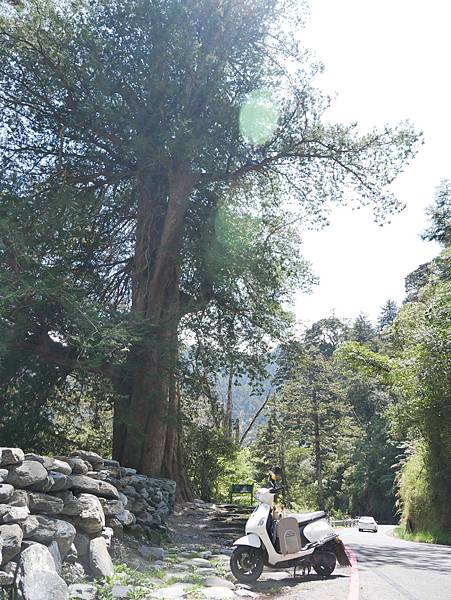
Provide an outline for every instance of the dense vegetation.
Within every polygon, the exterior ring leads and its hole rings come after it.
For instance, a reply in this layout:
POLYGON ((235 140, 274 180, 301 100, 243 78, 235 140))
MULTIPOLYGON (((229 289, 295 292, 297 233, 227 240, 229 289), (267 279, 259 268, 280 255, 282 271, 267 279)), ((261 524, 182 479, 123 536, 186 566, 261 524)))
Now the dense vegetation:
MULTIPOLYGON (((450 413, 446 403, 449 263, 446 252, 408 277, 408 299, 396 317, 396 305, 388 301, 376 330, 362 314, 352 324, 328 317, 313 325, 300 340, 293 336, 293 318, 285 309, 295 289, 308 289, 315 280, 299 249, 303 228, 323 226, 330 206, 343 200, 372 205, 377 220, 401 207, 386 189, 416 151, 418 136, 408 124, 362 134, 356 124, 327 124, 323 116, 329 102, 313 85, 320 68, 297 41, 303 9, 298 0, 215 1, 179 0, 69 1, 31 0, 19 3, 0 2, 0 290, 0 434, 2 442, 41 452, 60 451, 87 445, 145 473, 176 478, 181 496, 224 497, 232 480, 264 479, 269 463, 281 462, 286 476, 286 501, 307 508, 319 506, 343 513, 371 512, 381 519, 393 518, 395 476, 407 524, 424 528, 423 499, 433 505, 434 526, 450 528, 442 507, 451 488, 449 466, 450 439, 442 428, 450 413), (420 498, 410 483, 418 472, 424 479, 420 498)), ((449 185, 445 182, 439 191, 427 237, 449 246, 449 185)))

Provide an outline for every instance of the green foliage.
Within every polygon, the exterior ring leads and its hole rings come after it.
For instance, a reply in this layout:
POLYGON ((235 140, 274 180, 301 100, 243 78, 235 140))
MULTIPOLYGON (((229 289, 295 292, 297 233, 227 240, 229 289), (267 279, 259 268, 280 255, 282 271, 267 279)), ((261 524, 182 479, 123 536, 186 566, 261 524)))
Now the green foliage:
POLYGON ((422 238, 431 241, 436 241, 446 247, 451 245, 451 180, 442 180, 436 191, 434 204, 429 207, 427 212, 430 218, 430 226, 423 234, 422 238))
POLYGON ((190 423, 185 430, 186 434, 185 441, 187 474, 190 478, 194 495, 208 502, 212 502, 216 482, 223 472, 224 461, 231 461, 235 456, 237 450, 232 440, 226 435, 222 429, 217 429, 208 424, 190 423))
MULTIPOLYGON (((252 447, 245 447, 238 450, 230 456, 222 458, 220 462, 220 474, 215 483, 215 488, 214 497, 216 501, 225 502, 229 502, 229 495, 232 484, 241 483, 254 483, 254 476, 252 460, 252 447)), ((240 503, 244 503, 248 502, 248 497, 242 495, 240 503)))

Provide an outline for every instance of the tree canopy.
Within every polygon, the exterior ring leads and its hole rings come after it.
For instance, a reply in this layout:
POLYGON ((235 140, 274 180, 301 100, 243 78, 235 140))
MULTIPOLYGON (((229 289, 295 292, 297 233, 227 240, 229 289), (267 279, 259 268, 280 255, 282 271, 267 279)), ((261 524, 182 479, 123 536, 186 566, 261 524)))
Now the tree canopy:
POLYGON ((15 6, 2 1, 0 12, 1 209, 0 232, 3 293, 0 313, 7 394, 21 382, 19 373, 52 369, 48 387, 80 373, 102 378, 115 389, 113 456, 145 473, 169 475, 179 479, 179 426, 180 336, 196 340, 199 346, 218 349, 226 362, 240 363, 263 351, 268 339, 277 336, 287 321, 281 308, 295 285, 307 285, 312 278, 298 251, 299 222, 321 222, 329 203, 348 199, 372 205, 378 219, 399 205, 386 189, 415 152, 418 136, 408 124, 362 134, 356 124, 328 124, 322 116, 329 103, 313 86, 318 69, 296 39, 300 3, 291 0, 195 0, 62 1, 30 0, 15 6))

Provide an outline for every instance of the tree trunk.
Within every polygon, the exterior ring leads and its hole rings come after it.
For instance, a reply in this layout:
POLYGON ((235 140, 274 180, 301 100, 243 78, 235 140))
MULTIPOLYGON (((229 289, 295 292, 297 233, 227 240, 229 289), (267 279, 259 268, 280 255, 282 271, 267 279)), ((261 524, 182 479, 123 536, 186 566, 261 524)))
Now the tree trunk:
POLYGON ((322 464, 321 443, 320 434, 319 411, 319 402, 315 391, 312 398, 313 404, 314 437, 315 459, 315 472, 317 484, 317 495, 318 505, 320 510, 325 510, 325 505, 322 475, 322 464))
POLYGON ((115 457, 125 466, 131 467, 146 475, 174 477, 185 488, 179 463, 180 459, 175 375, 178 346, 178 329, 180 317, 179 263, 184 219, 192 186, 191 178, 180 170, 175 170, 167 181, 160 176, 142 175, 138 183, 138 204, 133 279, 132 318, 139 340, 130 351, 128 366, 131 384, 130 396, 117 404, 115 415, 113 452, 115 457))

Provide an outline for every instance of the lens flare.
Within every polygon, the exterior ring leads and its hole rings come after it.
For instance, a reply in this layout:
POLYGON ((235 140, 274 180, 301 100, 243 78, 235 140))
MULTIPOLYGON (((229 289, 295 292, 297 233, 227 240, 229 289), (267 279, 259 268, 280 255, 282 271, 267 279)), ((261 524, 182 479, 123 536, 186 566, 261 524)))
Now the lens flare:
POLYGON ((273 136, 277 128, 280 112, 274 97, 270 91, 261 89, 255 90, 248 95, 242 104, 240 110, 239 121, 240 133, 247 143, 254 145, 263 145, 273 136))

